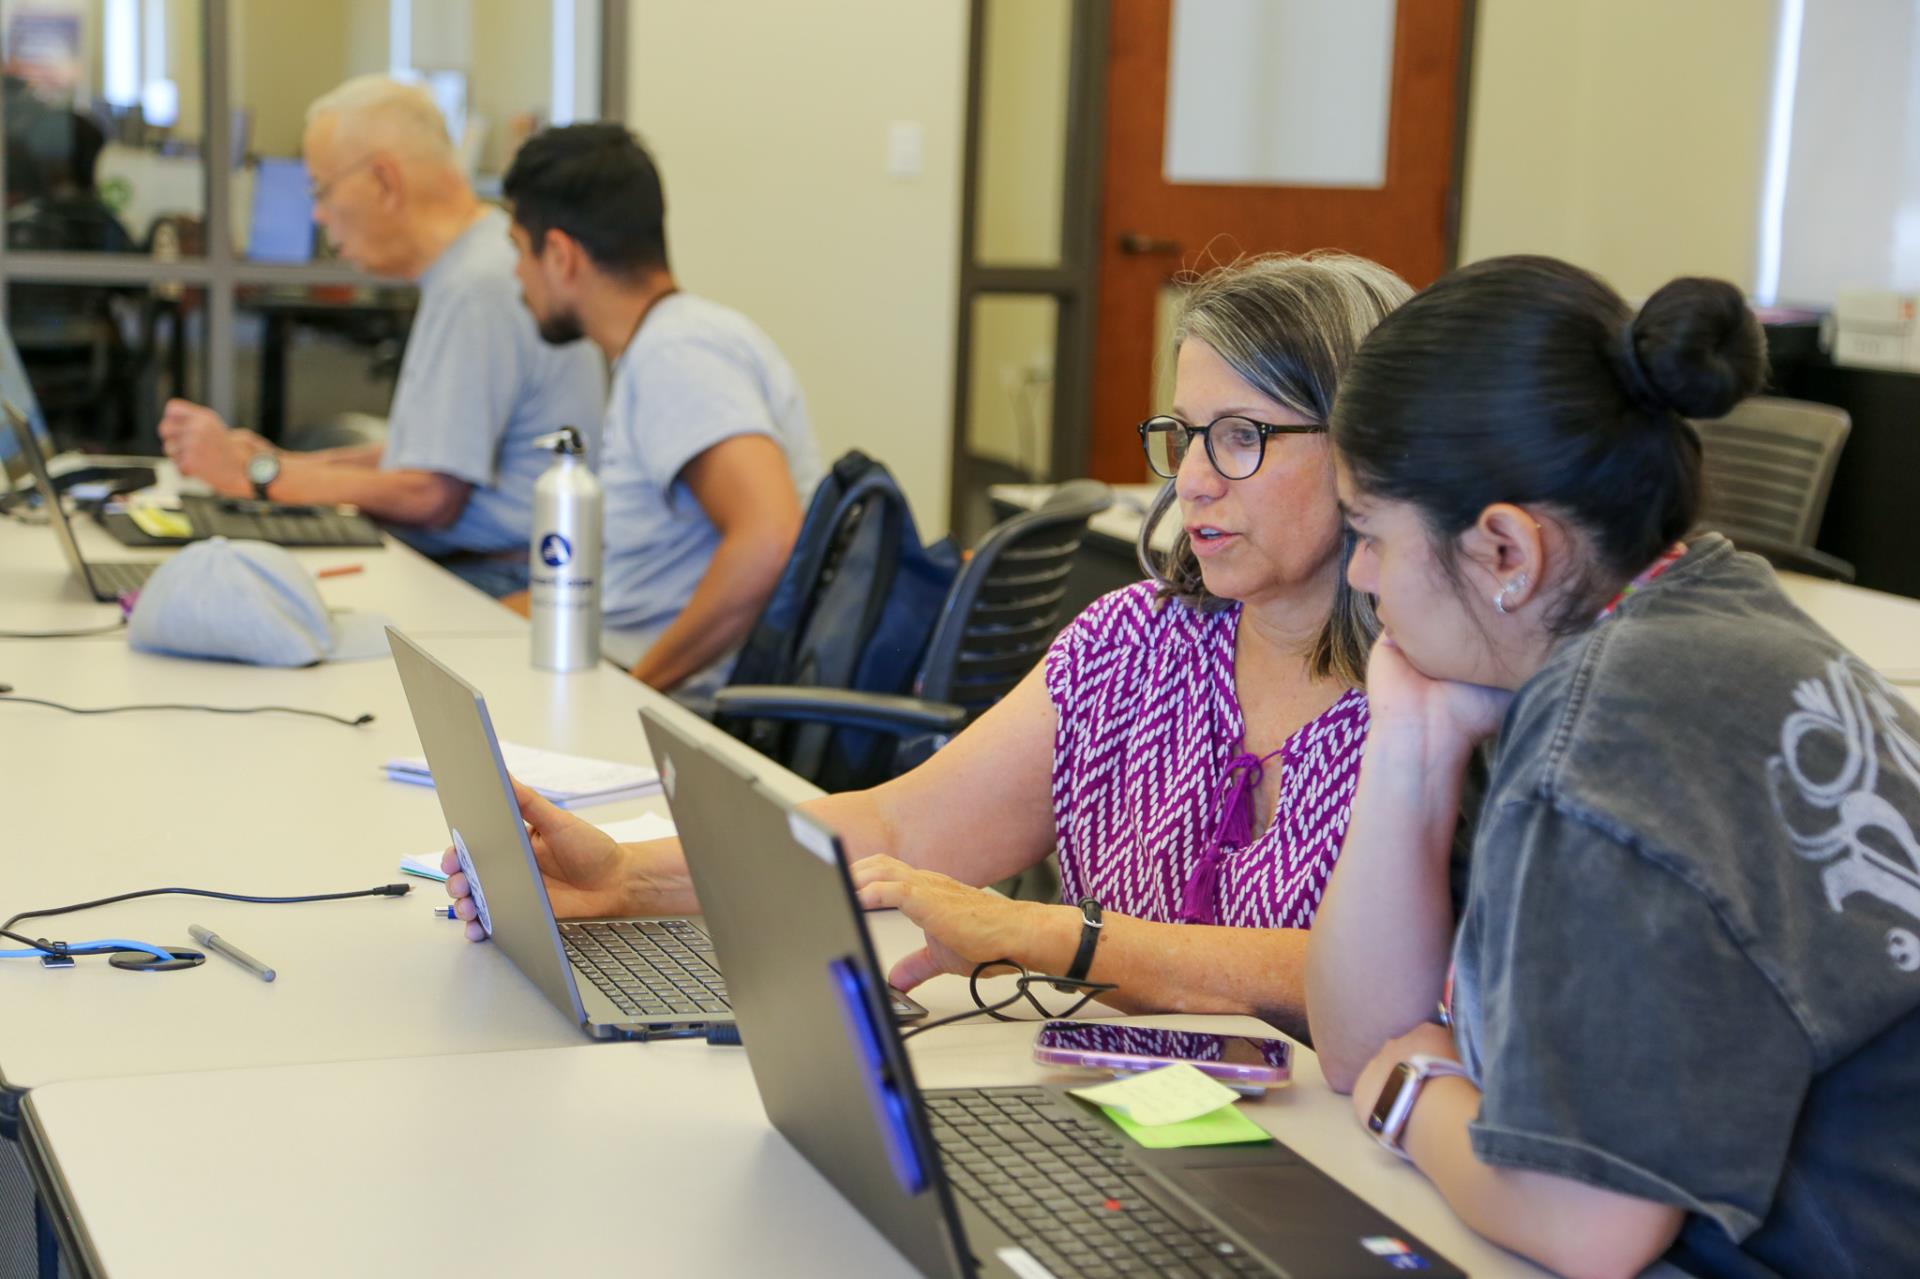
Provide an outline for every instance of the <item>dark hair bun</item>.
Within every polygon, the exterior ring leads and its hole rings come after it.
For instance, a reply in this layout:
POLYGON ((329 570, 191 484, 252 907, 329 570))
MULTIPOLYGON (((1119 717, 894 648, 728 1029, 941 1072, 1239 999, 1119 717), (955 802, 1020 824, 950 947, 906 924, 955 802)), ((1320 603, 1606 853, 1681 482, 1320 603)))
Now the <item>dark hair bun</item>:
POLYGON ((1621 354, 1623 382, 1631 393, 1643 386, 1659 404, 1687 418, 1719 418, 1762 387, 1767 371, 1765 340, 1760 325, 1738 289, 1724 280, 1689 277, 1673 280, 1653 294, 1630 324, 1621 354))

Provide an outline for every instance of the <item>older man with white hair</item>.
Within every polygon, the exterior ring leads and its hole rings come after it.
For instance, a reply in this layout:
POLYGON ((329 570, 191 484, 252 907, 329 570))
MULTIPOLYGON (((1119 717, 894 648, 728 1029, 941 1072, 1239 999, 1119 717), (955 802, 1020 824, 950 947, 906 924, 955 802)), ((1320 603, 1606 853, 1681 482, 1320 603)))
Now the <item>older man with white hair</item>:
POLYGON ((495 596, 524 588, 533 483, 548 462, 530 441, 563 425, 577 427, 597 457, 605 389, 605 364, 589 343, 544 344, 520 298, 507 214, 478 200, 459 165, 443 119, 425 91, 378 75, 352 79, 312 104, 302 145, 318 221, 341 256, 370 273, 417 281, 421 296, 391 405, 386 443, 299 453, 279 450, 251 431, 233 430, 211 409, 182 400, 169 401, 160 428, 161 441, 184 475, 202 479, 220 493, 302 503, 350 503, 389 525, 396 534, 495 596))

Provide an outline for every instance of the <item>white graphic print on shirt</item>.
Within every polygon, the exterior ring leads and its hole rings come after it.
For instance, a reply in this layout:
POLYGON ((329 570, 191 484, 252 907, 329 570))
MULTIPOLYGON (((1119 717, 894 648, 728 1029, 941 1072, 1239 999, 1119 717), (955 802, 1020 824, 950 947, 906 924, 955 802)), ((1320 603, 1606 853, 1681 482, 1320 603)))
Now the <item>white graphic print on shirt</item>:
MULTIPOLYGON (((1855 893, 1867 893, 1920 921, 1920 841, 1905 813, 1920 812, 1920 743, 1898 720, 1898 709, 1906 704, 1878 674, 1849 654, 1828 663, 1825 680, 1809 679, 1799 683, 1793 698, 1800 708, 1786 717, 1781 729, 1781 753, 1767 762, 1773 804, 1802 858, 1825 863, 1821 878, 1830 906, 1838 912, 1855 893), (1899 804, 1883 792, 1883 785, 1898 794, 1899 804)), ((1889 959, 1903 972, 1920 971, 1920 935, 1898 926, 1887 933, 1889 959)))

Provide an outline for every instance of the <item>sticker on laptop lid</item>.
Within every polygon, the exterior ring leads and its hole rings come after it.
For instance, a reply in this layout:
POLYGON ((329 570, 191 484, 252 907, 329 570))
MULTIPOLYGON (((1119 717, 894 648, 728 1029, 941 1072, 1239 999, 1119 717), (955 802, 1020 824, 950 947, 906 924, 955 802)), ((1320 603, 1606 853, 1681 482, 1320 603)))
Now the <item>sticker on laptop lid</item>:
POLYGON ((1407 1271, 1425 1270, 1431 1266, 1429 1260, 1412 1250, 1408 1244, 1398 1238, 1381 1236, 1362 1237, 1359 1241, 1366 1250, 1385 1261, 1391 1268, 1407 1271))
POLYGON ((461 833, 455 828, 451 833, 459 867, 466 876, 470 894, 476 908, 477 918, 485 934, 490 937, 492 932, 490 914, 480 881, 461 833))
POLYGON ((787 816, 790 831, 796 841, 804 848, 823 861, 831 863, 836 860, 832 837, 797 811, 790 811, 787 816))
POLYGON ((1053 1273, 1022 1247, 1003 1247, 996 1249, 996 1257, 1000 1261, 1020 1279, 1055 1279, 1053 1273))

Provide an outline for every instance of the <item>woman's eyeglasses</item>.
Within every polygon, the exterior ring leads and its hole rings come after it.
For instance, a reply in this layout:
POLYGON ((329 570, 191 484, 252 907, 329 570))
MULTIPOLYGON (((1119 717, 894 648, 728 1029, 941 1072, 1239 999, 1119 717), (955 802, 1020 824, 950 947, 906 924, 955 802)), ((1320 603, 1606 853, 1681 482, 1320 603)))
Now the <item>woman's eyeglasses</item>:
POLYGON ((1171 416, 1155 416, 1139 424, 1138 431, 1151 469, 1163 478, 1175 478, 1195 436, 1201 437, 1210 463, 1223 478, 1237 480, 1251 477, 1262 464, 1267 440, 1270 436, 1326 433, 1325 424, 1271 424, 1237 416, 1223 416, 1203 426, 1193 426, 1171 416))

